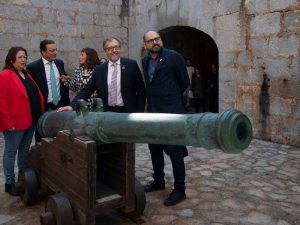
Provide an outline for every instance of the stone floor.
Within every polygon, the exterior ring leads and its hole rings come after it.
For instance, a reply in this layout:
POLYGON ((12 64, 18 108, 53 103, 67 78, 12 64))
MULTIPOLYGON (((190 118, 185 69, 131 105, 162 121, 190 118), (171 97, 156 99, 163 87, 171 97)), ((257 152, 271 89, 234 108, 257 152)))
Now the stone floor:
MULTIPOLYGON (((145 221, 144 225, 161 225, 165 224, 172 225, 300 225, 300 148, 257 140, 254 139, 249 148, 238 154, 225 154, 216 149, 209 151, 202 148, 189 147, 189 155, 186 159, 187 187, 187 199, 178 205, 171 207, 163 207, 163 200, 172 189, 172 172, 170 162, 166 156, 166 174, 167 186, 166 190, 146 194, 147 202, 143 217, 145 221)), ((13 225, 34 225, 39 224, 39 215, 44 209, 43 198, 36 205, 29 207, 24 207, 18 197, 12 197, 4 192, 4 178, 2 166, 3 144, 3 138, 0 133, 0 219, 0 224, 13 225)), ((151 163, 146 145, 138 144, 136 152, 136 177, 144 184, 151 180, 151 163)), ((97 225, 134 225, 132 221, 124 217, 115 211, 111 211, 97 217, 97 225)))

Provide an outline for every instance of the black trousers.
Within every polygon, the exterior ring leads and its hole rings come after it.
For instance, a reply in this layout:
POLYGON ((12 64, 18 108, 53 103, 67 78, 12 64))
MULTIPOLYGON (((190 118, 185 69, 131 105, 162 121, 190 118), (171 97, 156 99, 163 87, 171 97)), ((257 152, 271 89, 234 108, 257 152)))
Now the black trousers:
POLYGON ((170 157, 173 169, 174 183, 174 189, 182 191, 185 191, 185 169, 184 158, 187 154, 187 150, 185 146, 166 145, 150 144, 149 145, 149 146, 154 173, 153 174, 154 182, 158 184, 159 185, 163 185, 165 184, 164 175, 165 175, 164 170, 164 152, 170 157))

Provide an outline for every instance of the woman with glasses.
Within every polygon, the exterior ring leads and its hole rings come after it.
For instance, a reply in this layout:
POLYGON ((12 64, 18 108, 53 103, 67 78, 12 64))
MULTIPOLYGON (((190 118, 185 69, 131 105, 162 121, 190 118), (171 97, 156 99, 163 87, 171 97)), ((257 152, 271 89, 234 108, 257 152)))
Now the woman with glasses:
POLYGON ((37 85, 32 78, 26 71, 25 68, 27 60, 27 51, 21 47, 12 47, 7 54, 5 61, 5 65, 3 69, 0 73, 0 132, 3 132, 5 144, 3 159, 3 164, 5 179, 5 191, 12 195, 18 195, 15 185, 15 178, 14 167, 16 156, 17 154, 17 163, 19 171, 23 169, 25 164, 26 158, 31 144, 34 131, 34 127, 39 117, 42 113, 44 109, 44 99, 37 85))
MULTIPOLYGON (((100 64, 100 60, 96 51, 92 48, 83 48, 79 56, 79 66, 75 69, 73 78, 71 79, 67 76, 63 76, 64 82, 65 80, 65 85, 69 86, 69 87, 73 92, 77 92, 81 90, 87 83, 90 79, 93 72, 96 66, 100 64)), ((91 97, 87 99, 87 103, 90 110, 91 110, 95 100, 98 96, 97 92, 95 91, 91 96, 91 97)))

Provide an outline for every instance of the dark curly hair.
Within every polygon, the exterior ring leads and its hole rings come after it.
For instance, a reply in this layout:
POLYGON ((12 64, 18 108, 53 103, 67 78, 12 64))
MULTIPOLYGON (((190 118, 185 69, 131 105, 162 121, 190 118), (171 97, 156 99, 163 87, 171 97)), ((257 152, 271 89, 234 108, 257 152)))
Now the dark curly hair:
POLYGON ((84 48, 80 51, 86 53, 87 56, 85 65, 83 65, 85 69, 86 68, 89 71, 93 70, 96 66, 100 64, 100 61, 97 53, 95 49, 91 48, 84 48))

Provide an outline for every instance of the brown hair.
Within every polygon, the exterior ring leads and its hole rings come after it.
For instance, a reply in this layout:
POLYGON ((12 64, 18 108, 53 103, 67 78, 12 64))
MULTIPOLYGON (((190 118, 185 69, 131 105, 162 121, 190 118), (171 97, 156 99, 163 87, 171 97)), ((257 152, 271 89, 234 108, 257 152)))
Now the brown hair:
POLYGON ((80 51, 86 53, 87 56, 85 65, 83 66, 89 71, 93 70, 96 66, 100 64, 100 61, 97 53, 95 49, 91 48, 84 48, 80 51))

